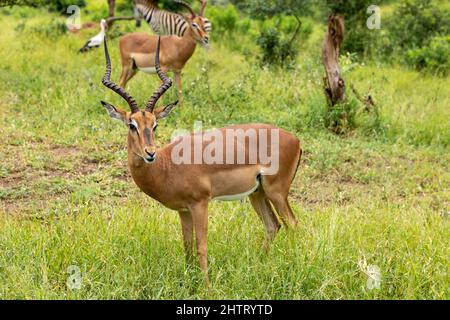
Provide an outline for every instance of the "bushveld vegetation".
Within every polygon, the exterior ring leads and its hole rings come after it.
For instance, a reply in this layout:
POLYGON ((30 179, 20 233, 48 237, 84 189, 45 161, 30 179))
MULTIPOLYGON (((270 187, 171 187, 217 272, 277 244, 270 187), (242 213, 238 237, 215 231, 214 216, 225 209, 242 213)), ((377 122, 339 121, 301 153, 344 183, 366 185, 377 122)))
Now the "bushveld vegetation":
MULTIPOLYGON (((448 29, 432 34, 419 44, 404 44, 404 49, 394 46, 398 29, 363 30, 370 35, 362 46, 371 50, 343 50, 340 63, 348 86, 348 100, 330 112, 323 91, 321 45, 326 28, 326 7, 314 7, 309 15, 301 17, 302 27, 292 46, 296 52, 288 67, 265 63, 261 39, 274 29, 283 44, 295 30, 296 19, 289 15, 256 20, 248 11, 238 10, 231 3, 225 9, 208 5, 205 15, 213 21, 210 50, 198 49, 184 71, 184 104, 158 126, 159 144, 168 142, 174 129, 193 130, 193 121, 202 121, 203 128, 219 127, 233 123, 260 122, 272 123, 295 133, 302 140, 303 158, 291 191, 291 203, 300 223, 296 232, 280 232, 268 254, 262 253, 263 227, 248 202, 213 202, 210 207, 209 255, 211 288, 205 289, 199 269, 185 264, 178 216, 143 194, 132 181, 127 168, 126 127, 109 119, 99 102, 101 98, 123 106, 123 101, 101 85, 104 68, 103 50, 96 50, 84 55, 75 53, 96 30, 84 30, 78 34, 67 34, 62 26, 65 18, 44 8, 13 7, 0 9, 0 117, 2 124, 0 128, 0 298, 101 298, 161 299, 166 298, 368 299, 449 299, 450 175, 449 171, 450 117, 450 77, 444 71, 449 62, 444 61, 448 29), (379 267, 380 288, 367 287, 369 265, 379 267), (70 265, 81 270, 81 288, 70 290, 70 265), (344 113, 346 121, 338 135, 328 129, 344 113), (376 103, 369 109, 360 99, 369 94, 376 103)), ((159 83, 156 77, 138 74, 128 89, 140 102, 146 101, 159 83)), ((110 43, 113 65, 113 79, 119 79, 118 35, 135 30, 133 22, 115 23, 110 43)), ((108 11, 105 1, 87 1, 82 20, 95 21, 108 11)), ((382 7, 382 23, 396 16, 402 1, 387 1, 382 7)), ((449 5, 437 0, 434 4, 443 12, 449 5)), ((172 101, 176 94, 172 88, 164 101, 172 101)))

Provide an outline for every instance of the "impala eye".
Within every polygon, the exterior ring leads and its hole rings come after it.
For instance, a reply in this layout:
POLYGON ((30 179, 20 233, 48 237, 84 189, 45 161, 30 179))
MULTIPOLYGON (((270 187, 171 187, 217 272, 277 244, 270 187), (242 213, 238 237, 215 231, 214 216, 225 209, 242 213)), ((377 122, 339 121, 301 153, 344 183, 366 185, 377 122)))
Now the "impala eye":
POLYGON ((192 26, 194 28, 198 28, 198 24, 197 23, 193 23, 192 26))
POLYGON ((131 129, 129 130, 136 131, 137 128, 134 123, 129 123, 129 127, 131 129))

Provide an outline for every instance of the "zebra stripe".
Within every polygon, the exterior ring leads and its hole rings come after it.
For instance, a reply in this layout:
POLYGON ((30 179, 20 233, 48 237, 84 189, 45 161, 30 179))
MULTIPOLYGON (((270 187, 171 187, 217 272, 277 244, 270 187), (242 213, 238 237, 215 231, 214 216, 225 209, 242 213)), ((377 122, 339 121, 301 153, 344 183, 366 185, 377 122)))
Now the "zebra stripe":
POLYGON ((211 22, 207 19, 208 18, 202 17, 204 25, 204 28, 207 33, 210 33, 212 30, 212 26, 211 22))
POLYGON ((174 34, 181 37, 183 36, 187 29, 187 23, 185 19, 180 15, 161 10, 155 7, 147 7, 141 3, 137 3, 136 8, 141 16, 143 16, 154 32, 160 35, 172 35, 174 34))
MULTIPOLYGON (((155 33, 161 35, 176 35, 182 37, 185 33, 188 27, 188 23, 182 15, 177 14, 161 10, 153 6, 150 2, 143 0, 140 1, 138 0, 135 5, 135 8, 139 13, 147 22, 155 33)), ((209 34, 212 30, 212 25, 210 21, 206 18, 202 17, 204 26, 204 30, 209 34)))

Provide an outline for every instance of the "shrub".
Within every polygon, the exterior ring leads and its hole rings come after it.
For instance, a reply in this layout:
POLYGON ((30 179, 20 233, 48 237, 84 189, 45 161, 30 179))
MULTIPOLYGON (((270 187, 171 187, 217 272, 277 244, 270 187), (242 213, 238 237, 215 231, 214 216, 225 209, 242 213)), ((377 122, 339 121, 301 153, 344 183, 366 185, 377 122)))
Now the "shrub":
POLYGON ((55 11, 63 13, 66 12, 67 8, 72 5, 75 5, 81 7, 85 7, 86 5, 86 1, 84 0, 46 0, 47 5, 51 11, 55 11))
POLYGON ((387 20, 385 29, 382 33, 386 36, 383 40, 378 41, 377 46, 381 55, 391 60, 392 56, 396 57, 399 62, 408 64, 419 70, 428 70, 440 74, 447 74, 449 68, 448 63, 449 50, 448 45, 448 36, 450 32, 450 14, 448 7, 435 5, 432 0, 406 0, 398 5, 392 16, 387 20))
POLYGON ((252 32, 254 30, 250 29, 252 28, 252 21, 250 18, 246 17, 239 19, 237 26, 237 31, 243 34, 248 34, 252 32))
POLYGON ((260 61, 262 65, 275 65, 287 67, 291 66, 295 61, 298 51, 289 38, 289 40, 281 39, 280 33, 277 28, 269 28, 262 31, 257 41, 258 46, 262 49, 262 56, 260 57, 260 61))
POLYGON ((448 17, 450 13, 443 7, 434 6, 431 0, 407 0, 402 2, 395 11, 391 18, 387 20, 387 29, 389 30, 392 47, 387 49, 393 51, 393 47, 398 47, 402 49, 412 49, 419 48, 428 44, 431 39, 435 36, 448 34, 450 31, 450 21, 448 17))
POLYGON ((435 37, 431 40, 429 44, 421 48, 408 50, 406 58, 407 62, 411 64, 418 70, 428 70, 435 73, 439 75, 447 75, 450 70, 450 36, 445 37, 435 37))
POLYGON ((133 11, 133 8, 134 6, 132 1, 124 0, 117 0, 116 3, 116 15, 120 15, 118 14, 122 12, 125 13, 129 13, 133 11))
POLYGON ((314 1, 308 0, 249 0, 251 1, 239 2, 239 7, 246 11, 250 16, 262 22, 263 27, 257 40, 258 46, 262 49, 261 64, 263 65, 274 64, 287 67, 291 66, 295 59, 298 52, 295 41, 301 31, 301 18, 311 12, 311 7, 314 1), (275 20, 275 25, 267 28, 267 23, 273 23, 275 20))
POLYGON ((347 100, 337 104, 332 107, 329 107, 327 111, 324 116, 324 120, 325 127, 338 134, 343 134, 348 132, 356 128, 356 115, 358 106, 358 102, 353 99, 347 99, 347 100))
POLYGON ((211 7, 208 11, 208 17, 211 21, 214 29, 214 33, 221 34, 229 33, 233 33, 235 30, 239 19, 239 15, 236 9, 232 4, 229 4, 225 7, 211 7))

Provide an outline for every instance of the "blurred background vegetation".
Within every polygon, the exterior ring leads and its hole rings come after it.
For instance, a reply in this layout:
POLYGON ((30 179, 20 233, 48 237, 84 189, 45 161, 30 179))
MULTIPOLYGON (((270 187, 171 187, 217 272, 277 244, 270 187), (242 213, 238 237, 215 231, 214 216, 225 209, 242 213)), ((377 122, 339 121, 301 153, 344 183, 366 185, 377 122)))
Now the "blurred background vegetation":
MULTIPOLYGON (((249 66, 254 66, 243 77, 244 81, 254 81, 259 73, 255 67, 277 74, 289 72, 295 75, 302 72, 307 72, 316 86, 302 116, 302 124, 314 128, 326 128, 340 134, 345 134, 357 129, 368 134, 396 137, 398 128, 408 126, 395 117, 389 120, 381 109, 387 103, 373 94, 373 85, 363 91, 357 88, 362 86, 353 80, 352 76, 362 71, 365 65, 373 67, 384 74, 398 69, 417 71, 424 77, 447 78, 450 70, 450 5, 447 1, 433 0, 407 0, 403 1, 381 0, 376 4, 380 6, 381 20, 380 29, 369 29, 365 23, 371 14, 367 9, 371 4, 372 0, 230 0, 211 0, 207 6, 206 15, 213 23, 212 44, 219 50, 226 50, 243 57, 249 66), (345 78, 349 76, 346 101, 331 109, 322 99, 321 85, 322 79, 321 46, 327 26, 327 17, 334 12, 345 17, 346 31, 340 58, 341 68, 345 78), (375 103, 368 107, 367 100, 369 96, 375 103)), ((82 22, 97 22, 108 15, 107 0, 59 0, 55 1, 41 0, 8 0, 2 2, 2 15, 23 15, 15 27, 16 32, 24 34, 29 31, 55 41, 66 33, 65 19, 71 15, 66 12, 68 4, 80 5, 82 22), (50 22, 26 26, 25 16, 32 15, 29 11, 12 10, 10 5, 38 7, 51 13, 61 14, 57 19, 54 14, 50 22)), ((210 84, 203 87, 201 81, 195 93, 186 93, 203 98, 192 102, 200 104, 216 103, 221 100, 211 95, 210 84)), ((138 30, 131 22, 115 23, 108 31, 108 37, 115 39, 127 33, 138 30)), ((132 0, 116 0, 116 16, 132 16, 132 0)), ((174 11, 181 9, 169 0, 160 0, 158 6, 174 11)), ((450 139, 446 134, 439 136, 441 143, 448 144, 450 139)), ((433 137, 423 131, 424 141, 429 141, 433 137)), ((191 0, 193 7, 198 8, 200 2, 191 0)), ((417 136, 418 132, 411 127, 410 135, 417 136)), ((140 30, 150 30, 144 23, 140 30)), ((443 128, 446 124, 440 123, 438 127, 443 128)), ((213 65, 205 65, 207 71, 213 65)), ((230 90, 241 91, 232 86, 230 90)), ((432 130, 438 130, 434 124, 432 130)), ((417 142, 423 140, 416 137, 417 142)))
MULTIPOLYGON (((215 27, 214 33, 217 38, 245 35, 251 37, 260 49, 259 58, 262 65, 276 65, 286 67, 294 65, 301 46, 311 34, 314 23, 324 23, 328 14, 335 13, 344 15, 346 24, 346 33, 343 51, 355 54, 359 60, 381 60, 388 63, 401 63, 409 67, 439 75, 447 75, 450 69, 450 4, 444 0, 407 0, 403 1, 385 0, 374 1, 369 0, 220 0, 211 0, 208 6, 208 15, 215 27), (369 16, 367 8, 373 4, 383 7, 381 31, 375 32, 367 28, 366 21, 369 16)), ((107 8, 99 1, 73 0, 2 0, 0 5, 27 5, 37 7, 46 7, 50 10, 64 14, 68 5, 76 5, 84 9, 83 13, 91 15, 94 20, 98 20, 108 15, 107 8)), ((117 15, 130 14, 132 7, 132 0, 116 0, 117 15)), ((177 7, 171 0, 160 0, 160 7, 174 11, 177 7)), ((236 50, 248 49, 240 46, 234 41, 224 41, 236 50)))

